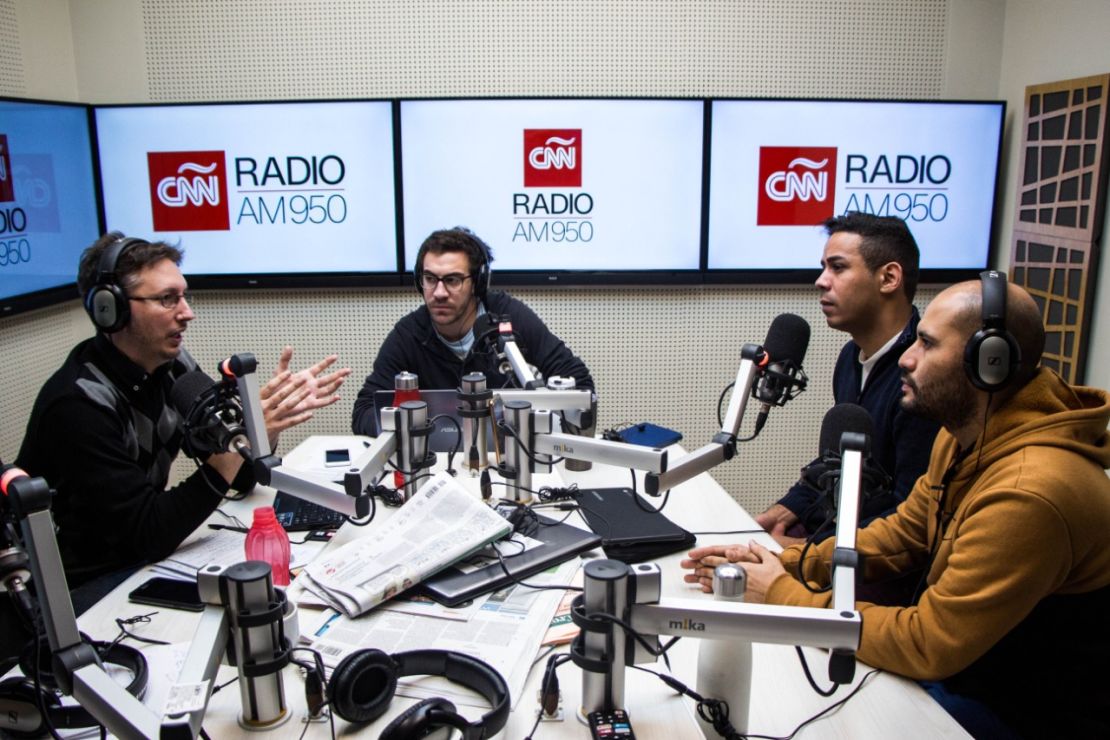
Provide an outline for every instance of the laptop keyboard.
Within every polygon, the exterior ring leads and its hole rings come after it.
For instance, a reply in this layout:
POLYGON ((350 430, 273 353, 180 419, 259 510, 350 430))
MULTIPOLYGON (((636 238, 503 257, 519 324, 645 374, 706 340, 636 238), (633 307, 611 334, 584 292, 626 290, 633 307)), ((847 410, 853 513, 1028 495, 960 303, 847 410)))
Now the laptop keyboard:
POLYGON ((315 503, 309 502, 294 496, 278 491, 274 500, 274 508, 278 520, 286 531, 334 530, 339 528, 347 520, 346 515, 315 503))

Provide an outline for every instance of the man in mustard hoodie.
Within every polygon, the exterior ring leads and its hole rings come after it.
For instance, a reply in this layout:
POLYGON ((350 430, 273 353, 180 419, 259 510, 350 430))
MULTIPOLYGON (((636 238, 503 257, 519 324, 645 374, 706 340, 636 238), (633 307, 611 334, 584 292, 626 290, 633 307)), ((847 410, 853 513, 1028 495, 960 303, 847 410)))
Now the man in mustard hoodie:
MULTIPOLYGON (((1069 385, 1050 369, 1037 368, 1045 342, 1040 312, 1032 297, 997 273, 985 272, 982 280, 958 284, 942 292, 928 307, 918 327, 917 341, 901 356, 903 407, 941 422, 928 469, 893 516, 873 522, 858 534, 864 581, 879 581, 917 570, 923 573, 918 595, 910 607, 883 607, 860 602, 862 632, 858 658, 873 666, 919 680, 975 737, 1110 737, 1110 557, 1110 434, 1110 395, 1098 389, 1069 385)), ((758 544, 696 548, 688 554, 686 580, 710 591, 713 567, 726 561, 742 563, 748 575, 748 601, 826 607, 831 597, 817 588, 828 583, 834 543, 830 538, 800 563, 800 546, 777 555, 758 544)))

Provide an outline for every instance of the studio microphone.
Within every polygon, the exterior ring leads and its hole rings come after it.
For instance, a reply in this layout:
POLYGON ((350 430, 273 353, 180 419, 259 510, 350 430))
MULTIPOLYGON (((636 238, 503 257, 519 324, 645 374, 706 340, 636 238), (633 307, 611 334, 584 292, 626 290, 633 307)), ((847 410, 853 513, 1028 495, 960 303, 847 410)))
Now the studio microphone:
POLYGON ((863 464, 861 474, 861 497, 865 499, 890 491, 891 479, 870 456, 870 441, 874 434, 874 425, 870 413, 860 405, 849 403, 840 403, 831 408, 823 419, 819 441, 818 459, 802 469, 802 477, 805 482, 823 494, 822 498, 831 516, 836 507, 837 488, 841 480, 842 466, 842 447, 848 435, 863 437, 863 464))
POLYGON ((772 406, 782 406, 806 389, 807 379, 801 367, 810 339, 810 325, 802 318, 794 314, 786 313, 778 316, 772 321, 763 347, 764 357, 761 373, 752 391, 752 396, 761 403, 753 434, 758 434, 764 426, 772 406))
POLYGON ((213 454, 235 451, 246 457, 249 453, 249 445, 241 403, 233 383, 228 382, 218 383, 199 369, 185 373, 176 380, 170 392, 170 403, 182 416, 184 433, 183 448, 188 456, 195 459, 204 459, 213 454))

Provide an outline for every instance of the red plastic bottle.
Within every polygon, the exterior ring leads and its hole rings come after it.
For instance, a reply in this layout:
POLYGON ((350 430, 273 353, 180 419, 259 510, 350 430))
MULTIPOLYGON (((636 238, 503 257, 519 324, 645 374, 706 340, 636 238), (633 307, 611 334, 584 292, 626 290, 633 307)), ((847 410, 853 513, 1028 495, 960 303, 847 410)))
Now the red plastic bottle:
MULTIPOLYGON (((392 405, 398 408, 404 401, 420 400, 420 396, 417 375, 406 370, 395 374, 395 392, 392 405)), ((404 474, 400 471, 394 471, 394 485, 397 490, 402 489, 405 483, 404 474)))
POLYGON ((273 585, 278 586, 286 586, 290 584, 289 570, 291 553, 288 535, 277 519, 272 506, 254 508, 253 522, 246 537, 245 552, 247 559, 266 562, 271 565, 273 576, 273 585))

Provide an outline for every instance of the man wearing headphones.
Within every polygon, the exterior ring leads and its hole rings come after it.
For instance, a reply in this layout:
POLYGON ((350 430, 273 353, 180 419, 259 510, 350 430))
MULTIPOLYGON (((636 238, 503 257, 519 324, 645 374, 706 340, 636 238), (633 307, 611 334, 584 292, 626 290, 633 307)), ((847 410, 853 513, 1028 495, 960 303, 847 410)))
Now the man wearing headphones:
MULTIPOLYGON (((1110 484, 1104 469, 1110 466, 1110 394, 1102 390, 1069 385, 1050 369, 1038 367, 1045 340, 1040 311, 1028 293, 989 270, 979 282, 960 283, 944 291, 929 305, 918 327, 916 343, 901 356, 903 406, 942 423, 927 470, 895 515, 874 521, 859 533, 858 546, 866 579, 881 579, 924 567, 918 598, 908 609, 859 603, 863 624, 858 658, 871 665, 925 682, 930 693, 975 737, 1110 737, 1110 676, 1104 666, 1110 655, 1110 484)), ((741 563, 747 572, 749 601, 827 608, 831 598, 806 584, 829 584, 834 542, 828 539, 802 562, 797 545, 777 556, 758 544, 696 548, 681 565, 694 571, 684 579, 711 591, 713 567, 725 561, 741 563)))
POLYGON ((489 332, 497 328, 490 323, 490 317, 509 317, 517 343, 527 362, 543 377, 574 377, 577 388, 594 389, 593 380, 585 364, 524 304, 503 292, 488 292, 492 254, 488 246, 467 228, 459 227, 433 232, 419 248, 414 273, 417 288, 425 304, 401 319, 385 339, 353 408, 352 429, 357 434, 373 434, 376 429, 374 391, 394 389, 395 374, 404 371, 415 373, 422 389, 453 389, 460 386, 462 376, 474 372, 485 373, 489 389, 512 385, 512 380, 501 371, 501 362, 487 341, 489 332))
MULTIPOLYGON (((170 467, 182 445, 181 416, 168 399, 173 382, 197 365, 183 347, 183 335, 194 316, 180 266, 183 252, 168 244, 129 238, 112 231, 82 253, 77 285, 98 333, 78 344, 41 390, 34 404, 17 463, 32 476, 42 476, 57 492, 53 510, 67 579, 79 614, 142 564, 166 558, 217 506, 230 487, 245 491, 254 485, 252 473, 237 453, 211 454, 182 484, 167 490, 170 467)), ((349 369, 323 374, 337 359, 333 355, 297 374, 288 370, 293 348, 284 348, 275 375, 261 392, 267 430, 272 444, 281 431, 309 419, 315 410, 333 403, 349 369)))

